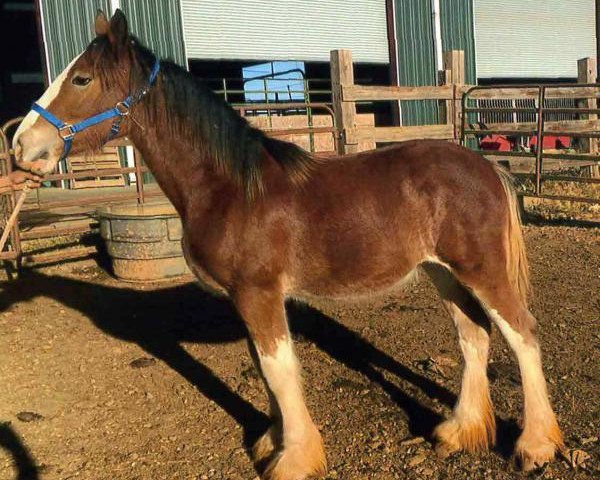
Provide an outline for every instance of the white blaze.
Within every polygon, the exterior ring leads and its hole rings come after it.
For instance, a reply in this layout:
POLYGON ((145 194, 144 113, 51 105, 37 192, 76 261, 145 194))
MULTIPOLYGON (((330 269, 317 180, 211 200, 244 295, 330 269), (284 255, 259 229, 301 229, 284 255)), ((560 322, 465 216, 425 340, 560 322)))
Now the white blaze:
MULTIPOLYGON (((70 70, 73 65, 83 53, 77 55, 53 82, 44 93, 37 101, 37 102, 41 107, 46 108, 58 94, 62 85, 67 77, 70 70)), ((13 148, 15 148, 19 136, 33 125, 39 116, 37 112, 30 110, 19 126, 13 138, 13 148)))

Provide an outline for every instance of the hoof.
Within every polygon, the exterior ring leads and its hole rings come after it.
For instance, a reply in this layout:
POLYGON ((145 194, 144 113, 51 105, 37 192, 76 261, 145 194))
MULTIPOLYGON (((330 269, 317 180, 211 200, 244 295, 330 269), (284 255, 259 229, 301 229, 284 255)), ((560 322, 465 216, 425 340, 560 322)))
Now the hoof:
POLYGON ((557 424, 552 430, 551 435, 546 436, 534 435, 528 435, 524 432, 518 440, 515 447, 515 460, 522 470, 527 471, 534 470, 542 467, 547 463, 553 460, 557 451, 564 448, 562 433, 557 424))
POLYGON ((478 423, 470 422, 459 422, 456 418, 452 417, 438 425, 433 434, 436 441, 435 451, 438 456, 444 459, 459 451, 476 452, 484 452, 488 450, 490 446, 494 444, 495 432, 495 424, 493 420, 486 422, 482 421, 478 423))
POLYGON ((523 471, 531 471, 542 467, 547 463, 553 460, 557 449, 556 445, 549 443, 533 445, 524 445, 518 443, 515 450, 515 458, 516 462, 523 471))
POLYGON ((324 446, 319 432, 315 429, 314 433, 307 437, 306 441, 296 444, 286 446, 281 452, 277 453, 266 468, 262 476, 263 480, 301 480, 318 479, 324 477, 327 472, 327 467, 324 446))

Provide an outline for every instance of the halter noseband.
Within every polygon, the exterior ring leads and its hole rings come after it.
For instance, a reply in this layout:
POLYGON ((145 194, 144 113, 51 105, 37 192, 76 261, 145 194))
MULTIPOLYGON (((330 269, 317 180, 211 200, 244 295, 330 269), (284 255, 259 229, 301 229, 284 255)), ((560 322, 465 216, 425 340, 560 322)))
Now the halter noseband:
POLYGON ((56 128, 64 143, 64 148, 61 160, 65 159, 68 155, 71 149, 74 135, 90 127, 98 124, 108 119, 116 118, 112 125, 107 141, 111 140, 119 133, 121 124, 123 120, 130 112, 131 107, 138 102, 148 93, 150 88, 154 85, 160 69, 160 62, 157 57, 147 84, 136 93, 119 102, 112 108, 74 124, 68 124, 64 122, 35 102, 32 106, 32 110, 39 114, 56 128))

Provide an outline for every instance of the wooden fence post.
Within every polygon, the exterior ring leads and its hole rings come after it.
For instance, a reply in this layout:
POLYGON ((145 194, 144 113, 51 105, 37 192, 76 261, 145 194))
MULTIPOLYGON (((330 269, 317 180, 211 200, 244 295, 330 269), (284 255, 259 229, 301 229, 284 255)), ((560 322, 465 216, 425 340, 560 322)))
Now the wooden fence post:
POLYGON ((332 50, 330 53, 331 67, 332 97, 336 123, 340 136, 337 141, 339 154, 346 154, 358 152, 358 143, 348 143, 348 129, 355 129, 357 124, 356 117, 356 106, 354 101, 344 101, 342 91, 343 86, 350 86, 354 85, 354 78, 352 58, 352 52, 349 50, 332 50))
MULTIPOLYGON (((439 100, 440 118, 444 123, 453 125, 454 123, 453 100, 439 100)), ((444 69, 438 72, 439 75, 438 82, 440 86, 452 85, 452 74, 451 70, 444 69)))
MULTIPOLYGON (((443 53, 443 66, 447 84, 452 84, 456 86, 465 84, 465 59, 463 50, 450 50, 443 53)), ((454 137, 455 141, 459 140, 459 134, 461 127, 461 120, 462 116, 461 109, 461 96, 455 87, 454 92, 454 104, 452 109, 448 101, 446 105, 446 123, 450 123, 454 125, 454 137)))
MULTIPOLYGON (((582 59, 578 60, 578 83, 588 84, 592 83, 596 83, 596 58, 587 57, 582 59)), ((598 154, 599 139, 595 138, 589 138, 587 139, 580 139, 582 147, 582 153, 598 154)), ((600 167, 596 164, 586 168, 588 175, 593 178, 600 178, 600 167)), ((581 101, 579 105, 582 108, 597 108, 597 99, 587 99, 581 101)), ((598 114, 583 114, 579 116, 581 119, 598 120, 598 114)))
MULTIPOLYGON (((587 84, 596 83, 596 59, 588 57, 587 58, 578 59, 578 83, 587 84)), ((598 139, 592 138, 587 139, 582 139, 582 153, 596 153, 598 150, 598 139)), ((596 99, 587 99, 585 100, 581 100, 579 106, 581 108, 596 108, 596 99)), ((599 117, 595 114, 583 114, 579 117, 583 120, 587 119, 591 120, 595 120, 599 117)))

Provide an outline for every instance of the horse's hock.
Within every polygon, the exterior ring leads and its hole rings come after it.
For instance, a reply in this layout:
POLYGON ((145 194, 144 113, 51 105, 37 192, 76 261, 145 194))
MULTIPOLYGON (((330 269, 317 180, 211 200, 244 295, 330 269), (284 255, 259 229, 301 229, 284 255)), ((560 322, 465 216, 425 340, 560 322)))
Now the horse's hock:
POLYGON ((184 275, 189 273, 181 248, 182 228, 180 219, 173 207, 168 203, 132 205, 120 205, 104 207, 98 210, 100 221, 100 233, 106 243, 107 251, 111 258, 114 274, 121 279, 128 281, 152 281, 163 280, 184 275))

